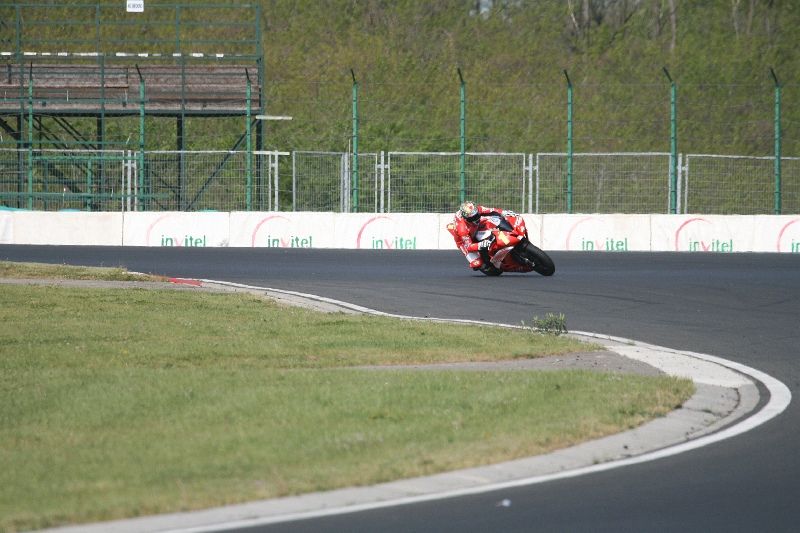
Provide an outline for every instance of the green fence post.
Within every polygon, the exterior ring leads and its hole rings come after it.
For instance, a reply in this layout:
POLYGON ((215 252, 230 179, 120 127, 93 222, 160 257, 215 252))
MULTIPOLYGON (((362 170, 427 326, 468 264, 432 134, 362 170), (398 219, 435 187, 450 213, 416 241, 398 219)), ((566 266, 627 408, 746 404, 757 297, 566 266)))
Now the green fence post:
POLYGON ((774 214, 780 215, 782 211, 782 194, 781 171, 781 86, 776 74, 771 67, 770 72, 774 81, 775 88, 774 105, 774 196, 774 214))
POLYGON ((27 182, 28 193, 27 208, 32 211, 33 207, 33 89, 32 62, 29 71, 28 94, 28 167, 27 172, 28 184, 27 182))
POLYGON ((573 160, 574 156, 573 151, 573 86, 566 70, 563 71, 567 84, 567 211, 570 215, 573 211, 573 160))
POLYGON ((246 89, 246 176, 246 210, 251 212, 252 206, 252 187, 253 183, 252 166, 252 156, 253 154, 251 138, 251 115, 252 111, 251 100, 252 90, 251 81, 248 70, 245 70, 247 80, 246 89))
POLYGON ((465 82, 460 68, 456 68, 460 82, 460 175, 460 202, 463 203, 466 198, 466 122, 466 93, 465 82))
POLYGON ((139 185, 137 190, 136 205, 136 210, 142 210, 142 198, 144 187, 145 164, 144 162, 145 140, 145 83, 137 63, 136 68, 139 79, 139 106, 140 110, 139 133, 139 150, 138 179, 139 185))
POLYGON ((352 156, 351 173, 352 195, 352 211, 357 213, 359 207, 358 203, 359 197, 359 180, 358 157, 359 151, 358 147, 359 129, 358 99, 359 95, 359 86, 354 73, 353 69, 351 69, 351 75, 353 80, 352 91, 352 156))
POLYGON ((672 79, 666 67, 663 67, 663 71, 670 82, 670 172, 669 199, 669 210, 670 214, 677 214, 677 179, 678 165, 677 142, 677 89, 675 81, 672 79))
POLYGON ((91 212, 92 210, 91 204, 92 200, 93 175, 93 160, 90 156, 87 161, 87 178, 86 189, 85 206, 86 210, 91 212))
MULTIPOLYGON (((266 115, 266 94, 264 89, 265 67, 262 38, 261 23, 261 5, 258 3, 254 4, 255 14, 253 18, 253 22, 255 31, 255 49, 257 68, 258 113, 261 115, 266 115)), ((259 209, 263 210, 268 201, 264 199, 268 188, 265 186, 262 157, 258 157, 255 162, 257 167, 255 172, 258 183, 257 187, 260 192, 258 196, 258 203, 259 209)), ((256 127, 256 150, 260 151, 264 151, 265 131, 265 120, 257 120, 256 127)))

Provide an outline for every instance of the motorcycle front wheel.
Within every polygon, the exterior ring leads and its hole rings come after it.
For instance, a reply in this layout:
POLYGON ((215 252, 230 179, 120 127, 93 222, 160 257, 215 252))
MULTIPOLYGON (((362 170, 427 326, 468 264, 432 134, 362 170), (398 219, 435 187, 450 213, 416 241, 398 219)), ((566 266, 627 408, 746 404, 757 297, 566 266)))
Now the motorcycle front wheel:
POLYGON ((545 252, 526 240, 524 243, 519 245, 512 253, 523 263, 527 262, 531 263, 533 270, 544 276, 550 276, 554 274, 555 270, 555 266, 551 258, 545 252))

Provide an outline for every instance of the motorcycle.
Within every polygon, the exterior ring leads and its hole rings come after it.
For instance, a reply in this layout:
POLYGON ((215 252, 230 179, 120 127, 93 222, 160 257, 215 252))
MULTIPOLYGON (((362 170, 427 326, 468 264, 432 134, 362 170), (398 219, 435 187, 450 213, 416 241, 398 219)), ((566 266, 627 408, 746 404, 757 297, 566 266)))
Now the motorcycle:
MULTIPOLYGON (((479 252, 483 260, 483 265, 478 269, 487 276, 498 276, 505 272, 529 272, 534 271, 544 276, 552 276, 555 271, 555 265, 551 258, 542 250, 529 241, 527 229, 523 217, 515 213, 505 212, 505 216, 493 215, 482 217, 478 225, 475 235, 477 241, 489 240, 489 246, 479 252)), ((446 228, 456 238, 455 225, 451 223, 446 228)))

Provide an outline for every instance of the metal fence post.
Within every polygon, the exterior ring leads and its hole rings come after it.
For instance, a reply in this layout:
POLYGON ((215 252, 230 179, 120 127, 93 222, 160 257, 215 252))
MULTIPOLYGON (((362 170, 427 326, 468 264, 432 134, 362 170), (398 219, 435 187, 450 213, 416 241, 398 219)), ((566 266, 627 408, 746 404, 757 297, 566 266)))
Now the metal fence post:
POLYGON ((681 213, 682 211, 681 198, 680 191, 683 190, 683 179, 685 179, 682 171, 684 167, 683 164, 683 154, 678 154, 678 169, 677 173, 676 202, 676 213, 681 213))
POLYGON ((143 193, 144 189, 145 169, 144 159, 145 143, 145 83, 137 63, 136 68, 139 79, 140 119, 139 144, 138 185, 136 200, 137 210, 141 210, 143 204, 140 197, 143 193))
POLYGON ((253 156, 251 133, 251 123, 252 103, 251 99, 252 91, 252 86, 250 76, 247 68, 245 68, 246 78, 246 211, 252 211, 252 186, 253 182, 252 167, 252 154, 253 156))
POLYGON ((538 152, 536 155, 536 164, 534 168, 535 174, 535 187, 536 191, 535 196, 535 213, 537 214, 539 213, 540 197, 540 155, 538 152))
POLYGON ((776 74, 771 67, 770 72, 773 79, 775 87, 774 106, 774 214, 779 215, 782 211, 782 194, 781 169, 781 86, 776 74))
POLYGON ((379 212, 384 213, 385 185, 385 173, 386 169, 385 160, 385 152, 381 149, 380 156, 380 201, 379 212))
POLYGON ((351 168, 352 208, 353 212, 358 212, 359 204, 359 180, 358 157, 358 146, 359 124, 358 106, 359 86, 352 68, 351 73, 353 82, 352 89, 352 158, 351 168))
POLYGON ((297 164, 296 155, 297 153, 294 149, 292 152, 292 211, 297 211, 297 164))
POLYGON ((671 155, 670 170, 669 200, 670 202, 669 211, 672 215, 677 213, 677 174, 678 170, 677 151, 677 91, 676 84, 670 75, 666 67, 663 67, 663 71, 670 82, 670 151, 671 155))
POLYGON ((460 68, 456 68, 460 82, 460 168, 460 202, 463 203, 466 197, 466 167, 465 163, 466 157, 466 93, 465 82, 460 68))
POLYGON ((32 62, 29 71, 28 96, 28 167, 27 172, 28 184, 28 193, 27 208, 32 211, 33 207, 33 87, 32 62))
POLYGON ((563 71, 567 84, 567 213, 571 214, 573 210, 573 120, 573 86, 566 70, 563 71))

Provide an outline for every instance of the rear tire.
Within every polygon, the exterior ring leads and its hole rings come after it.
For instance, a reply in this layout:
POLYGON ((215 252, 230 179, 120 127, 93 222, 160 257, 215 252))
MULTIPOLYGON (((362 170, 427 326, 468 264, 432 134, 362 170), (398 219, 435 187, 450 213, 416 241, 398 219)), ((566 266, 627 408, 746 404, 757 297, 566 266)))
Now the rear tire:
POLYGON ((555 270, 555 266, 551 258, 545 252, 526 240, 524 243, 519 246, 512 252, 517 259, 521 259, 523 263, 530 262, 534 271, 544 276, 550 276, 554 274, 555 270))

